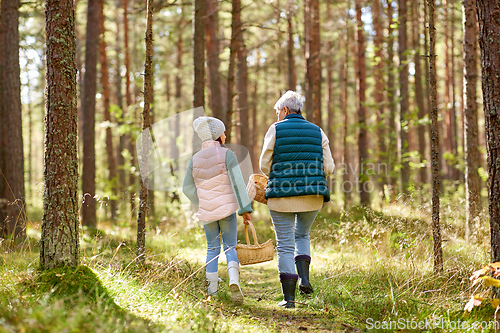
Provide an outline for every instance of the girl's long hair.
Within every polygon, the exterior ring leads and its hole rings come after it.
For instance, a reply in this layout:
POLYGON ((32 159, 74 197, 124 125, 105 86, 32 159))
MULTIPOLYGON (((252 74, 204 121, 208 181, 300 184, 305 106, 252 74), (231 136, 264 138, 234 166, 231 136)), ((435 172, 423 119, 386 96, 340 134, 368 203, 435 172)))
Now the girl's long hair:
POLYGON ((215 141, 219 142, 221 146, 222 147, 227 148, 222 142, 222 141, 221 137, 220 137, 215 140, 215 141))

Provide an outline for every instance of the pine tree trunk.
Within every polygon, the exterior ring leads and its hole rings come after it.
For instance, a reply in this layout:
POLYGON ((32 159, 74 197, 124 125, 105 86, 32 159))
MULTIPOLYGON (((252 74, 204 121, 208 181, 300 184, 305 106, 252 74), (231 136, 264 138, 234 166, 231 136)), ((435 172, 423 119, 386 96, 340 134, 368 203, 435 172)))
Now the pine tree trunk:
MULTIPOLYGON (((148 0, 147 7, 147 28, 145 41, 146 45, 144 86, 144 98, 142 146, 140 153, 141 157, 141 174, 146 175, 148 174, 148 169, 149 135, 146 135, 144 131, 151 129, 150 114, 150 108, 152 101, 152 80, 153 70, 152 66, 153 50, 153 34, 152 30, 153 12, 153 0, 148 0)), ((136 254, 139 258, 139 262, 144 263, 145 259, 145 242, 146 218, 148 211, 148 178, 141 178, 140 201, 138 215, 137 242, 137 247, 136 254)))
POLYGON ((258 140, 259 126, 257 120, 258 93, 259 79, 260 66, 260 62, 261 56, 259 51, 257 51, 255 67, 255 78, 253 87, 252 104, 251 116, 252 120, 252 124, 251 128, 252 130, 250 151, 252 164, 254 173, 259 173, 259 151, 261 142, 258 140))
MULTIPOLYGON (((453 1, 447 0, 443 2, 444 9, 445 39, 445 89, 446 134, 446 140, 443 140, 446 146, 446 151, 450 152, 453 156, 457 157, 457 137, 456 122, 455 95, 454 72, 454 35, 453 22, 454 14, 453 1)), ((447 177, 451 180, 458 180, 458 171, 455 166, 449 162, 445 164, 448 172, 447 177)))
POLYGON ((463 0, 464 24, 464 64, 465 78, 464 111, 465 167, 466 201, 466 240, 473 240, 476 228, 477 219, 482 208, 480 193, 480 179, 478 171, 480 164, 478 146, 479 148, 478 133, 478 117, 477 94, 476 90, 477 86, 477 42, 476 29, 477 23, 476 0, 463 0))
POLYGON ((314 106, 313 99, 313 59, 311 47, 312 37, 312 23, 311 2, 312 0, 304 0, 304 49, 305 71, 306 69, 304 86, 305 96, 305 103, 303 112, 306 117, 311 121, 313 118, 313 110, 314 106))
POLYGON ((194 71, 193 98, 193 108, 204 106, 205 69, 205 17, 206 13, 205 6, 205 0, 194 0, 193 5, 193 27, 194 71))
MULTIPOLYGON (((282 47, 283 43, 283 34, 281 29, 277 29, 275 34, 277 35, 275 40, 276 44, 275 55, 278 59, 284 59, 285 55, 284 56, 284 51, 282 47)), ((280 27, 281 16, 283 12, 280 4, 280 0, 275 0, 275 8, 274 12, 276 24, 276 26, 280 27)), ((277 61, 276 63, 277 77, 282 78, 284 70, 283 70, 285 66, 284 61, 277 61)), ((281 81, 276 85, 276 90, 278 94, 286 88, 288 84, 281 81)))
POLYGON ((350 163, 350 149, 348 141, 349 131, 348 102, 348 86, 349 88, 348 79, 349 49, 350 35, 349 18, 346 22, 345 57, 342 70, 340 72, 340 80, 342 83, 342 90, 340 96, 340 102, 343 115, 344 128, 343 129, 343 159, 344 171, 341 188, 344 193, 344 209, 347 209, 351 201, 351 194, 352 188, 346 188, 346 184, 351 184, 350 169, 349 167, 350 163))
MULTIPOLYGON (((7 216, 8 202, 8 188, 6 180, 7 178, 7 154, 8 132, 8 116, 6 112, 6 108, 4 103, 0 103, 0 237, 4 236, 6 229, 4 224, 7 216)), ((4 75, 5 71, 5 40, 3 19, 3 15, 6 1, 2 1, 0 4, 1 5, 0 18, 0 100, 4 101, 4 97, 5 89, 4 91, 5 79, 4 75)))
MULTIPOLYGON (((129 35, 128 12, 128 0, 122 0, 122 6, 124 11, 123 14, 124 36, 124 51, 125 53, 124 58, 124 63, 126 71, 125 78, 126 79, 125 86, 125 97, 127 110, 128 112, 128 107, 132 104, 130 88, 131 83, 130 78, 130 63, 129 40, 129 35)), ((124 112, 125 117, 126 112, 124 112)))
POLYGON ((491 262, 496 262, 500 261, 500 148, 500 82, 498 79, 500 76, 500 20, 498 14, 500 10, 500 3, 493 1, 477 0, 477 6, 479 25, 479 43, 481 51, 482 79, 483 103, 486 129, 488 164, 488 187, 491 242, 491 262))
POLYGON ((46 93, 47 99, 45 125, 44 196, 44 206, 40 244, 40 265, 43 270, 61 266, 75 266, 79 264, 79 228, 77 190, 78 177, 76 88, 76 73, 75 56, 76 50, 75 23, 75 14, 72 0, 47 0, 45 9, 46 21, 47 49, 46 53, 47 65, 47 88, 46 93))
POLYGON ((245 146, 249 149, 248 145, 249 139, 249 122, 248 118, 249 116, 248 93, 248 83, 247 54, 247 50, 244 42, 243 31, 241 28, 242 24, 240 20, 240 30, 238 36, 238 48, 237 52, 238 68, 237 82, 238 92, 238 102, 239 126, 237 126, 239 130, 239 137, 237 134, 238 141, 241 145, 245 146))
MULTIPOLYGON (((374 39, 375 55, 374 77, 375 85, 374 95, 376 107, 375 107, 377 126, 377 138, 379 151, 377 159, 380 167, 384 163, 387 155, 387 147, 385 142, 386 134, 385 128, 386 124, 384 97, 385 84, 384 83, 384 61, 385 61, 383 53, 384 42, 383 29, 381 20, 380 5, 380 0, 373 0, 373 4, 372 8, 373 12, 373 23, 376 34, 374 39)), ((379 174, 378 177, 380 178, 382 187, 387 183, 387 174, 379 174)))
MULTIPOLYGON (((129 36, 129 25, 128 4, 129 0, 122 0, 122 5, 124 10, 123 14, 124 36, 124 49, 125 55, 124 59, 125 69, 125 98, 126 104, 122 111, 124 122, 130 125, 134 125, 135 117, 134 112, 130 106, 132 105, 132 100, 130 72, 130 59, 129 36)), ((129 195, 130 212, 132 213, 135 207, 135 193, 134 189, 135 181, 135 177, 132 172, 128 172, 128 183, 123 183, 129 195)), ((125 147, 128 151, 130 156, 129 160, 130 162, 130 167, 134 166, 135 145, 131 137, 131 133, 125 134, 125 147)))
MULTIPOLYGON (((329 146, 332 153, 333 158, 337 161, 336 156, 337 151, 335 143, 336 143, 336 132, 333 131, 335 119, 336 114, 334 104, 334 86, 333 75, 334 69, 332 49, 333 49, 333 42, 330 38, 327 43, 326 62, 326 87, 327 117, 326 134, 329 139, 329 146)), ((327 22, 333 20, 331 8, 330 1, 327 2, 326 17, 327 22)), ((331 193, 334 193, 336 189, 335 186, 335 182, 329 182, 328 186, 331 193)), ((334 179, 334 175, 332 175, 330 179, 334 179)))
MULTIPOLYGON (((121 0, 117 0, 116 5, 115 21, 116 25, 116 42, 115 47, 116 51, 115 62, 115 76, 114 80, 116 85, 116 103, 120 110, 120 114, 117 118, 117 124, 120 128, 124 123, 124 114, 123 101, 122 86, 121 63, 121 57, 120 28, 121 25, 119 12, 121 0)), ((117 172, 118 173, 117 186, 118 198, 120 202, 124 201, 123 199, 126 192, 125 169, 124 171, 125 160, 122 154, 126 144, 126 135, 120 134, 116 152, 117 172)), ((124 207, 123 202, 118 206, 124 207)))
MULTIPOLYGON (((451 94, 450 65, 450 55, 449 38, 450 32, 449 25, 448 12, 449 8, 447 0, 443 0, 443 18, 444 40, 444 52, 445 58, 444 62, 445 72, 444 78, 445 88, 444 99, 443 122, 442 143, 441 145, 444 152, 452 153, 451 145, 452 129, 450 121, 450 108, 451 104, 450 99, 451 94)), ((452 167, 448 161, 444 159, 444 155, 441 155, 445 162, 445 170, 446 174, 443 179, 452 179, 451 175, 452 173, 452 167)))
POLYGON ((294 43, 293 36, 292 13, 292 8, 293 4, 290 0, 288 4, 287 17, 287 28, 288 26, 287 35, 288 39, 287 40, 287 45, 288 67, 288 89, 294 91, 296 90, 297 82, 295 63, 294 52, 294 43))
POLYGON ((100 50, 101 78, 103 93, 102 95, 104 104, 104 121, 108 122, 108 126, 106 128, 106 149, 108 164, 108 180, 111 182, 112 196, 110 203, 111 218, 113 221, 116 217, 117 203, 115 198, 116 194, 116 165, 113 148, 113 144, 111 128, 110 101, 110 96, 109 77, 107 60, 105 36, 104 18, 104 0, 99 0, 100 14, 100 50))
POLYGON ((440 196, 439 153, 438 111, 437 102, 437 74, 435 49, 436 41, 436 31, 434 23, 434 4, 433 0, 427 0, 429 9, 429 34, 430 38, 429 59, 429 69, 431 104, 430 103, 431 131, 431 155, 432 177, 432 223, 434 246, 434 272, 443 272, 443 257, 441 243, 441 237, 439 217, 440 211, 440 207, 439 200, 440 196))
POLYGON ((218 11, 219 9, 216 0, 206 0, 206 17, 205 21, 206 31, 206 39, 207 57, 208 73, 210 85, 210 107, 212 111, 212 115, 226 123, 227 121, 225 111, 222 106, 221 87, 220 81, 219 66, 220 62, 219 55, 219 41, 217 36, 218 30, 218 11))
MULTIPOLYGON (((34 189, 33 182, 33 156, 32 152, 33 144, 32 146, 33 139, 32 141, 33 133, 33 115, 31 95, 31 85, 30 80, 28 75, 26 87, 27 87, 27 106, 28 128, 28 162, 27 160, 28 165, 27 169, 28 177, 27 179, 29 186, 26 197, 27 197, 27 202, 32 202, 33 198, 33 187, 34 189)), ((28 65, 31 63, 28 61, 28 65)))
POLYGON ((388 148, 387 159, 389 167, 389 183, 391 188, 390 191, 394 193, 397 192, 397 185, 399 182, 399 174, 395 170, 398 160, 397 155, 398 151, 397 142, 396 113, 397 109, 396 98, 397 91, 395 87, 395 79, 393 70, 394 66, 394 45, 393 28, 394 20, 392 19, 393 15, 393 6, 394 0, 390 0, 388 3, 387 17, 389 17, 388 27, 387 66, 388 77, 387 78, 387 94, 389 113, 389 123, 388 148))
MULTIPOLYGON (((181 71, 177 71, 175 77, 175 103, 177 109, 180 110, 182 107, 182 86, 181 71)), ((183 62, 182 64, 183 48, 183 42, 182 29, 178 32, 177 41, 176 68, 182 68, 183 62)), ((171 146, 171 154, 176 157, 179 156, 179 151, 176 142, 172 139, 171 146)), ((176 117, 175 136, 176 138, 179 134, 179 129, 178 122, 180 117, 176 117)), ((179 24, 182 28, 185 24, 184 17, 181 17, 179 24)), ((177 165, 171 165, 171 171, 173 176, 174 171, 177 167, 177 165)), ((173 200, 178 200, 177 195, 175 191, 172 195, 173 200)))
MULTIPOLYGON (((414 73, 415 81, 415 100, 418 111, 418 119, 420 120, 424 119, 427 112, 425 108, 425 103, 422 82, 421 60, 420 33, 421 24, 420 19, 419 8, 420 4, 419 1, 413 1, 412 4, 413 40, 415 75, 414 73)), ((421 164, 426 159, 426 125, 422 124, 418 124, 418 150, 421 164)), ((423 165, 419 170, 419 179, 421 184, 427 184, 427 168, 423 165)))
POLYGON ((366 71, 365 48, 364 26, 361 17, 361 0, 356 0, 356 7, 357 37, 358 52, 357 59, 358 63, 357 74, 358 106, 358 123, 359 127, 358 140, 359 172, 359 182, 360 202, 361 206, 370 207, 369 182, 369 177, 366 173, 366 164, 368 157, 367 125, 366 124, 366 99, 365 94, 367 86, 366 85, 366 71))
MULTIPOLYGON (((451 84, 451 106, 450 113, 451 135, 451 146, 452 152, 455 158, 458 159, 458 132, 457 128, 456 103, 456 97, 455 93, 456 89, 455 78, 455 32, 454 25, 455 17, 454 15, 455 11, 454 4, 455 0, 449 0, 450 10, 450 23, 451 27, 450 31, 451 51, 451 60, 450 58, 451 68, 450 78, 451 84)), ((451 176, 454 181, 460 180, 460 173, 455 163, 452 167, 452 172, 451 176)))
MULTIPOLYGON (((326 76, 326 88, 327 110, 327 119, 326 134, 329 139, 329 146, 335 160, 336 155, 335 142, 335 133, 333 130, 335 119, 334 97, 333 76, 334 69, 333 64, 332 55, 327 55, 326 66, 327 73, 326 76)), ((331 41, 328 41, 328 49, 331 50, 333 46, 331 41)), ((330 192, 335 191, 335 188, 330 188, 330 192)))
POLYGON ((305 111, 310 121, 321 127, 321 73, 320 50, 319 8, 319 0, 306 0, 305 3, 304 24, 305 38, 306 71, 306 100, 305 111))
POLYGON ((321 109, 321 84, 322 80, 321 67, 320 44, 320 23, 319 0, 311 0, 311 21, 312 25, 311 34, 311 50, 313 59, 312 60, 313 71, 312 75, 313 95, 313 117, 312 122, 321 127, 322 126, 321 109))
POLYGON ((7 181, 9 204, 8 215, 6 222, 6 235, 12 235, 17 238, 24 238, 25 234, 25 200, 24 167, 22 125, 21 96, 19 55, 19 0, 6 1, 3 9, 2 16, 4 32, 5 57, 4 78, 4 105, 7 116, 7 136, 7 181))
MULTIPOLYGON (((423 0, 423 14, 422 12, 424 22, 423 26, 424 36, 424 66, 425 70, 423 71, 425 80, 424 81, 424 96, 426 103, 425 102, 426 108, 426 114, 430 115, 430 104, 431 106, 430 97, 430 81, 429 74, 430 76, 429 65, 429 59, 427 55, 429 54, 429 49, 428 40, 429 42, 427 24, 428 26, 428 15, 427 0, 423 0)), ((431 146, 430 137, 430 131, 432 125, 428 124, 427 128, 429 147, 431 146)), ((432 166, 426 173, 427 178, 429 178, 429 172, 431 175, 432 180, 432 166)), ((428 157, 431 157, 429 153, 428 157)))
POLYGON ((227 112, 226 135, 226 142, 232 143, 232 132, 233 122, 232 120, 234 111, 233 110, 234 86, 234 71, 236 55, 239 46, 238 45, 239 34, 241 33, 241 22, 240 20, 241 4, 240 0, 232 0, 232 14, 231 33, 230 50, 227 80, 227 112))
POLYGON ((409 103, 408 72, 407 55, 406 57, 407 47, 407 0, 398 0, 398 14, 399 18, 398 33, 398 44, 399 66, 399 81, 400 118, 401 128, 400 133, 401 167, 401 181, 402 193, 408 194, 408 188, 410 180, 409 150, 408 143, 409 119, 409 103))
MULTIPOLYGON (((148 205, 148 221, 154 221, 156 217, 155 202, 155 193, 154 188, 155 180, 154 173, 150 174, 149 183, 152 186, 148 186, 149 190, 148 191, 148 199, 147 197, 148 205)), ((156 110, 155 105, 155 80, 153 74, 151 78, 150 97, 150 104, 149 108, 150 122, 149 120, 150 125, 149 127, 155 123, 155 114, 156 110)), ((154 51, 154 47, 150 54, 153 60, 155 56, 154 51)), ((155 68, 155 63, 153 61, 152 68, 155 68)), ((153 7, 153 3, 151 6, 153 7)))
POLYGON ((92 228, 97 228, 95 193, 95 104, 97 69, 97 48, 99 44, 99 0, 89 0, 88 4, 87 17, 85 60, 84 91, 83 90, 82 104, 83 126, 83 156, 82 179, 82 188, 84 199, 82 206, 82 225, 92 228))
MULTIPOLYGON (((78 123, 78 138, 79 136, 78 145, 78 153, 81 164, 82 153, 81 149, 83 144, 83 122, 82 107, 81 102, 83 90, 83 75, 84 73, 82 69, 83 67, 82 44, 86 41, 83 41, 79 29, 79 25, 75 24, 76 42, 76 55, 77 77, 77 101, 78 123)), ((75 5, 75 12, 79 12, 78 11, 79 0, 75 0, 74 7, 75 5)))

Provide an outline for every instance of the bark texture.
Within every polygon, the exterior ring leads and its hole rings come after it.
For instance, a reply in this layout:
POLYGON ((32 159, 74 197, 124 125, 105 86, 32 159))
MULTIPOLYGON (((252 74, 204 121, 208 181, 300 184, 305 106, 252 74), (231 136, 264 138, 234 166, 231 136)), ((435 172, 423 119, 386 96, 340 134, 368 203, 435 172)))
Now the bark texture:
POLYGON ((193 4, 194 8, 193 29, 194 69, 193 99, 193 108, 204 106, 205 66, 205 11, 205 0, 194 0, 193 4))
POLYGON ((304 21, 305 43, 306 76, 305 91, 306 96, 305 111, 310 121, 321 127, 321 79, 320 44, 319 13, 319 0, 305 0, 305 14, 304 21))
POLYGON ((246 46, 244 40, 243 30, 241 28, 241 20, 240 23, 240 30, 238 36, 238 47, 237 51, 238 69, 237 79, 238 97, 238 104, 239 124, 238 129, 239 136, 237 142, 246 147, 250 150, 249 143, 249 114, 248 91, 248 79, 247 52, 246 46))
POLYGON ((4 33, 4 56, 5 58, 3 96, 4 111, 7 118, 7 150, 6 154, 7 168, 7 177, 8 210, 8 214, 3 231, 4 235, 11 235, 17 238, 23 238, 25 235, 25 196, 24 173, 24 161, 22 127, 21 95, 19 55, 19 0, 11 0, 2 5, 2 17, 4 33))
POLYGON ((477 0, 477 6, 479 25, 479 43, 481 51, 482 82, 483 100, 486 132, 488 163, 488 201, 490 220, 491 244, 491 262, 495 262, 500 261, 500 80, 498 79, 500 76, 500 3, 496 1, 477 0))
MULTIPOLYGON (((383 53, 384 41, 383 30, 381 16, 380 0, 373 0, 373 4, 372 8, 373 14, 373 23, 376 35, 374 38, 375 56, 374 74, 375 88, 374 94, 375 102, 376 121, 378 148, 378 161, 380 164, 385 163, 385 159, 387 154, 387 147, 385 142, 386 136, 386 124, 384 96, 385 87, 384 78, 384 57, 383 53)), ((378 177, 380 178, 382 187, 387 181, 387 174, 379 174, 378 177)))
MULTIPOLYGON (((103 95, 104 117, 104 121, 108 123, 106 130, 106 150, 108 165, 108 179, 111 184, 112 197, 116 196, 116 163, 113 148, 113 142, 111 129, 110 100, 109 74, 107 60, 105 34, 105 28, 104 23, 105 19, 104 14, 104 0, 99 0, 100 23, 100 49, 99 47, 101 70, 101 79, 103 95)), ((112 220, 116 219, 117 203, 113 197, 109 202, 110 211, 112 220)))
POLYGON ((40 265, 42 269, 49 269, 65 265, 76 266, 79 262, 79 229, 77 191, 78 173, 77 138, 76 79, 76 72, 75 55, 76 51, 75 16, 72 0, 47 0, 46 5, 46 23, 47 45, 46 57, 47 61, 47 86, 46 95, 47 99, 45 124, 44 197, 44 209, 42 223, 42 232, 40 242, 40 265))
MULTIPOLYGON (((2 236, 5 229, 4 223, 7 216, 8 199, 7 174, 7 158, 6 160, 8 138, 7 117, 6 109, 4 103, 0 103, 0 232, 0 236, 2 236)), ((5 6, 5 0, 0 3, 1 7, 0 16, 0 100, 4 100, 4 87, 5 79, 4 75, 5 63, 5 48, 3 15, 5 6)))
POLYGON ((292 18, 292 11, 293 3, 289 0, 288 4, 287 17, 287 46, 288 68, 288 89, 295 91, 297 86, 297 81, 295 64, 294 53, 293 27, 292 18))
POLYGON ((357 73, 358 107, 358 122, 359 126, 358 141, 359 171, 359 181, 360 205, 370 207, 370 198, 368 184, 369 177, 365 172, 368 155, 367 127, 366 124, 366 97, 365 93, 367 88, 366 81, 366 65, 365 48, 364 25, 361 19, 361 1, 357 0, 356 3, 357 40, 358 49, 357 62, 358 60, 357 73))
POLYGON ((434 250, 434 272, 443 272, 443 258, 441 242, 440 221, 440 205, 439 201, 440 197, 439 152, 438 110, 437 103, 437 74, 435 49, 436 41, 436 31, 434 21, 434 4, 433 0, 427 0, 429 9, 429 34, 430 38, 429 53, 429 67, 430 91, 431 143, 432 188, 432 223, 434 250))
POLYGON ((87 17, 85 60, 84 91, 83 90, 82 104, 83 126, 83 156, 82 179, 82 188, 84 199, 82 205, 82 225, 92 228, 97 228, 95 192, 95 101, 96 89, 97 67, 97 48, 99 44, 99 0, 89 0, 88 4, 87 17))
POLYGON ((388 4, 387 16, 389 17, 388 30, 387 63, 386 61, 388 75, 387 78, 387 98, 389 113, 389 125, 387 162, 389 166, 389 183, 391 186, 391 191, 396 192, 399 181, 399 173, 395 173, 395 167, 398 161, 397 160, 398 149, 397 144, 396 111, 397 111, 396 98, 397 91, 395 85, 395 77, 393 69, 394 67, 394 37, 393 35, 394 31, 393 26, 394 22, 393 18, 393 0, 390 0, 388 4))
MULTIPOLYGON (((152 30, 153 12, 154 0, 148 0, 147 7, 147 25, 145 41, 146 45, 144 86, 144 98, 143 121, 142 131, 151 129, 150 114, 150 109, 152 101, 152 76, 153 70, 152 66, 153 50, 153 34, 152 30)), ((148 210, 148 179, 141 178, 140 201, 138 215, 137 240, 137 245, 136 254, 141 262, 145 262, 145 243, 146 221, 148 210)), ((141 156, 141 174, 148 175, 148 166, 149 136, 143 133, 142 138, 142 148, 139 153, 141 156)))
POLYGON ((239 36, 241 33, 241 21, 240 17, 241 9, 241 4, 240 0, 232 0, 232 11, 231 32, 230 51, 228 68, 227 81, 227 92, 226 96, 227 100, 227 112, 226 135, 226 142, 232 143, 232 120, 234 111, 233 110, 234 86, 234 71, 236 55, 238 48, 238 44, 239 36))
POLYGON ((219 58, 219 41, 217 37, 218 29, 218 6, 216 0, 206 0, 206 17, 205 21, 206 31, 206 39, 207 59, 208 73, 210 85, 210 107, 212 111, 212 115, 226 123, 226 114, 222 105, 221 86, 219 70, 220 59, 219 58))
POLYGON ((479 154, 478 125, 477 86, 477 40, 476 29, 477 23, 476 0, 463 0, 464 25, 464 78, 465 86, 463 100, 464 98, 464 135, 466 198, 466 239, 470 241, 475 232, 475 226, 480 212, 482 208, 480 193, 480 179, 478 171, 480 164, 479 154))
MULTIPOLYGON (((424 92, 422 82, 421 59, 420 30, 424 23, 420 21, 420 13, 419 11, 420 1, 412 1, 413 40, 415 75, 415 100, 418 111, 417 113, 419 120, 424 119, 427 113, 425 106, 424 92)), ((418 150, 421 164, 426 159, 426 125, 422 124, 418 124, 418 150)), ((419 179, 422 184, 426 184, 428 180, 427 177, 427 168, 425 165, 420 167, 419 172, 419 179)))
MULTIPOLYGON (((116 33, 116 42, 115 47, 116 51, 115 62, 115 77, 114 77, 116 93, 116 103, 122 113, 117 117, 117 125, 119 126, 123 125, 124 108, 123 107, 122 79, 121 70, 121 41, 120 37, 121 31, 120 15, 115 15, 116 33)), ((123 198, 126 191, 125 172, 124 168, 125 160, 122 153, 126 145, 126 135, 120 134, 116 152, 117 174, 118 172, 117 187, 117 191, 119 194, 120 201, 124 201, 123 198)), ((116 1, 116 12, 118 13, 120 8, 121 0, 116 1)), ((125 207, 122 203, 121 207, 125 207)))
POLYGON ((409 119, 408 115, 409 101, 408 73, 407 52, 407 0, 398 0, 398 14, 399 18, 398 33, 398 44, 399 66, 399 82, 400 118, 401 127, 400 134, 401 168, 401 185, 403 193, 407 194, 410 180, 409 152, 408 141, 409 119))
MULTIPOLYGON (((350 176, 349 169, 351 154, 348 140, 349 130, 348 103, 348 92, 349 84, 348 80, 349 58, 349 53, 350 31, 349 20, 346 20, 345 58, 343 60, 343 67, 340 72, 340 80, 342 83, 342 90, 340 96, 340 103, 343 116, 344 127, 343 128, 343 162, 345 167, 343 179, 343 184, 350 184, 351 177, 350 176)), ((344 193, 344 208, 348 207, 351 201, 351 190, 341 186, 344 193)))

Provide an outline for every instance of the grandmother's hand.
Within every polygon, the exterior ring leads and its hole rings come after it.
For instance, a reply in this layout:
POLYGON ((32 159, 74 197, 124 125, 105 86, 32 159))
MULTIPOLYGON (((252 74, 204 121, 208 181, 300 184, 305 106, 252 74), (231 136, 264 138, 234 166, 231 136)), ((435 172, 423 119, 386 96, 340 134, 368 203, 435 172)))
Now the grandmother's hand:
POLYGON ((246 212, 247 213, 242 214, 244 224, 248 225, 249 224, 248 221, 251 221, 251 217, 250 213, 246 212))

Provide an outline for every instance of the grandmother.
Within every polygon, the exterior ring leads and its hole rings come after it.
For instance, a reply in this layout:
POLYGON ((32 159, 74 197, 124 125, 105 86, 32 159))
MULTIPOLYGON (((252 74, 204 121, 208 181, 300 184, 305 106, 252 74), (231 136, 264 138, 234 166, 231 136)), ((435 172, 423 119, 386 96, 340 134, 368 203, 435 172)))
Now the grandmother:
POLYGON ((260 160, 260 170, 270 178, 265 192, 277 241, 278 270, 284 299, 278 304, 286 309, 295 307, 294 303, 297 280, 299 280, 299 289, 302 293, 309 294, 314 292, 309 279, 309 269, 311 260, 309 232, 319 210, 330 198, 326 177, 333 173, 335 166, 329 146, 329 140, 321 128, 316 125, 305 120, 301 113, 303 105, 300 95, 293 91, 287 91, 276 103, 274 107, 278 121, 270 126, 266 134, 260 160))

